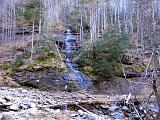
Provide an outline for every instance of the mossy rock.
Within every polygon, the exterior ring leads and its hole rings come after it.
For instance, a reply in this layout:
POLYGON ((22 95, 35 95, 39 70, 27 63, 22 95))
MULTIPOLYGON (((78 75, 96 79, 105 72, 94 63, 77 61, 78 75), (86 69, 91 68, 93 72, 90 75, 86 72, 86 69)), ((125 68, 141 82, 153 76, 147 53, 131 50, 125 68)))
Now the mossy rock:
POLYGON ((9 76, 11 76, 14 72, 12 68, 7 68, 9 69, 5 70, 5 73, 9 76))
POLYGON ((46 59, 50 58, 46 55, 48 54, 44 54, 39 56, 36 58, 36 61, 42 62, 47 60, 46 59))
POLYGON ((62 63, 61 64, 59 68, 59 72, 67 72, 68 70, 66 66, 62 63))
POLYGON ((131 60, 129 56, 123 55, 122 60, 121 60, 123 64, 128 65, 132 65, 133 64, 133 60, 131 60))
POLYGON ((26 65, 23 65, 17 68, 16 71, 17 72, 21 72, 28 69, 28 65, 24 64, 26 65))
POLYGON ((0 64, 0 68, 3 69, 6 74, 6 75, 11 76, 14 72, 12 65, 10 62, 5 62, 0 64))
POLYGON ((34 64, 29 64, 26 69, 26 71, 34 71, 34 67, 37 65, 34 64))
POLYGON ((136 73, 144 71, 146 68, 146 66, 144 65, 138 65, 132 66, 134 65, 130 66, 126 66, 128 67, 124 68, 128 70, 129 69, 133 71, 134 72, 138 72, 136 73))
POLYGON ((30 53, 29 52, 25 52, 22 54, 22 58, 26 59, 30 58, 30 53))
POLYGON ((9 62, 5 62, 0 64, 0 68, 4 69, 2 70, 8 70, 6 69, 11 68, 11 63, 9 62))
POLYGON ((79 90, 78 89, 78 88, 77 84, 73 81, 69 81, 67 84, 66 89, 64 89, 68 92, 71 92, 79 90))
POLYGON ((121 67, 115 67, 114 70, 114 75, 119 76, 123 76, 123 71, 121 67))
POLYGON ((15 87, 19 87, 20 85, 14 81, 11 77, 7 76, 0 76, 0 85, 4 86, 2 85, 7 86, 5 85, 15 87))
POLYGON ((95 75, 93 68, 90 66, 86 66, 83 68, 85 73, 89 75, 95 75))

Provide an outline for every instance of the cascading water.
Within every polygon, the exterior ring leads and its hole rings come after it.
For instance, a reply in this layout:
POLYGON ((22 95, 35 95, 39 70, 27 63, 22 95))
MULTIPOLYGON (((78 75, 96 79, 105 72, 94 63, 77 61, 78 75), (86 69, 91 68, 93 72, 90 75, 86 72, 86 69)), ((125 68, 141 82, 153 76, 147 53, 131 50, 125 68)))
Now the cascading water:
POLYGON ((78 70, 77 66, 78 66, 73 60, 74 58, 72 57, 76 54, 77 46, 76 46, 73 44, 76 40, 73 36, 70 30, 68 29, 66 34, 65 37, 65 43, 66 47, 65 50, 67 59, 66 57, 66 63, 69 69, 70 75, 70 79, 75 81, 75 82, 80 88, 81 89, 86 89, 90 87, 92 85, 91 80, 91 79, 84 74, 78 70))

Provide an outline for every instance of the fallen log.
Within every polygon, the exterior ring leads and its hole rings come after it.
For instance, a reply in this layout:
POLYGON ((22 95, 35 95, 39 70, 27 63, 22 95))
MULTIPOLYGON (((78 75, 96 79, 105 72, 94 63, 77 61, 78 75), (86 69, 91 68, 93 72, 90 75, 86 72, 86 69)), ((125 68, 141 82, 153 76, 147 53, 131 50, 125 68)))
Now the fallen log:
MULTIPOLYGON (((50 105, 43 106, 39 106, 39 108, 44 108, 48 107, 52 109, 58 108, 62 108, 66 106, 70 106, 85 105, 83 104, 88 105, 94 105, 98 104, 96 105, 100 104, 98 105, 102 104, 109 105, 114 102, 121 102, 123 100, 127 100, 128 95, 117 96, 111 97, 103 95, 95 95, 81 94, 77 94, 77 95, 76 99, 75 97, 68 99, 67 98, 67 97, 60 96, 62 97, 60 98, 58 98, 58 96, 54 98, 53 98, 55 101, 55 103, 50 103, 50 105), (58 101, 58 103, 56 100, 55 99, 59 100, 58 101)), ((139 102, 140 101, 144 100, 144 97, 137 96, 136 98, 139 102)), ((131 97, 129 98, 131 99, 135 99, 135 97, 133 96, 131 97)))

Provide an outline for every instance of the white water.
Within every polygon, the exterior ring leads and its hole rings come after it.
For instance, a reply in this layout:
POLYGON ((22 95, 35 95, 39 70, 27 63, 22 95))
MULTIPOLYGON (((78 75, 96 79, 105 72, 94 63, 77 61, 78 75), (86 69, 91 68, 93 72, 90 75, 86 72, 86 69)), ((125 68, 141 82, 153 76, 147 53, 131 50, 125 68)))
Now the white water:
POLYGON ((78 70, 77 66, 78 66, 77 64, 73 62, 73 58, 71 58, 72 54, 74 53, 76 48, 74 47, 77 47, 72 45, 75 40, 75 39, 71 33, 72 32, 68 29, 65 37, 65 41, 66 49, 65 48, 67 58, 66 59, 66 63, 69 69, 70 73, 70 78, 75 81, 78 86, 82 89, 89 88, 87 87, 91 86, 91 79, 78 70))

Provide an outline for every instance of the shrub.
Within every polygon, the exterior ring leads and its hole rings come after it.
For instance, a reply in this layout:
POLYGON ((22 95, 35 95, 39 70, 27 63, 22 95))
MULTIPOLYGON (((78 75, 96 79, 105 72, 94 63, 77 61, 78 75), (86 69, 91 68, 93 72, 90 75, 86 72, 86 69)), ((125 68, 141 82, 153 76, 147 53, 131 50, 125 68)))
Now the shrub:
POLYGON ((23 65, 23 60, 22 56, 17 56, 13 61, 11 64, 12 65, 12 69, 15 71, 19 66, 23 65))
POLYGON ((111 76, 115 74, 115 70, 118 68, 120 68, 122 57, 123 59, 124 50, 130 46, 129 42, 127 37, 120 34, 113 30, 109 30, 102 36, 104 37, 98 40, 93 44, 92 49, 91 49, 87 51, 81 51, 82 53, 78 60, 78 64, 83 67, 88 66, 90 66, 93 70, 96 75, 98 75, 106 77, 111 76))

